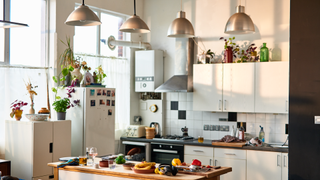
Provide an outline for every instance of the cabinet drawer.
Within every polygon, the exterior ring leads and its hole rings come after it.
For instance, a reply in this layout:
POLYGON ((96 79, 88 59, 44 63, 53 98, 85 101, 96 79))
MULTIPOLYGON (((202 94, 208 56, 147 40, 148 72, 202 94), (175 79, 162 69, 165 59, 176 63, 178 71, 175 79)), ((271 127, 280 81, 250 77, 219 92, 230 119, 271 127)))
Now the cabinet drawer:
POLYGON ((213 148, 209 147, 194 146, 190 146, 186 145, 184 146, 185 150, 185 154, 191 155, 206 156, 212 157, 213 155, 213 148))
POLYGON ((246 159, 246 150, 229 149, 221 148, 215 148, 214 155, 214 157, 228 158, 237 159, 246 159))

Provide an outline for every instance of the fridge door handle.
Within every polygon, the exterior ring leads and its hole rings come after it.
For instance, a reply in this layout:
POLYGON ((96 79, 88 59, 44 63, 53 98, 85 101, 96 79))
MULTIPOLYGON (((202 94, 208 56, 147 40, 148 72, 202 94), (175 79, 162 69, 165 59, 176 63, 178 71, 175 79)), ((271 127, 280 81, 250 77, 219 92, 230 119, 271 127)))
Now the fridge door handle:
POLYGON ((53 143, 50 143, 49 146, 49 153, 53 153, 53 143))

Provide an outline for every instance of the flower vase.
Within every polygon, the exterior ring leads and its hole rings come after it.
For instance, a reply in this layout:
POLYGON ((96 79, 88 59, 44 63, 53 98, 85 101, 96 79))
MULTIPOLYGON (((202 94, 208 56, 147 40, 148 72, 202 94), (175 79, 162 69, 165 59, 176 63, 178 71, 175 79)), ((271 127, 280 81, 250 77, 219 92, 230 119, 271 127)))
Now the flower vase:
POLYGON ((233 51, 231 47, 227 47, 227 48, 224 53, 225 63, 233 63, 233 51))
POLYGON ((66 112, 57 112, 57 120, 65 120, 66 118, 66 112))
MULTIPOLYGON (((83 77, 82 73, 80 72, 80 68, 75 68, 71 73, 72 78, 75 78, 79 80, 79 82, 81 82, 81 81, 83 77)), ((79 84, 78 82, 77 86, 80 86, 80 83, 79 84)))
POLYGON ((29 111, 29 114, 35 114, 35 111, 33 107, 34 107, 34 104, 33 103, 30 105, 31 107, 29 111))
POLYGON ((22 117, 23 110, 15 110, 14 116, 15 114, 15 118, 17 121, 21 121, 20 120, 22 117))

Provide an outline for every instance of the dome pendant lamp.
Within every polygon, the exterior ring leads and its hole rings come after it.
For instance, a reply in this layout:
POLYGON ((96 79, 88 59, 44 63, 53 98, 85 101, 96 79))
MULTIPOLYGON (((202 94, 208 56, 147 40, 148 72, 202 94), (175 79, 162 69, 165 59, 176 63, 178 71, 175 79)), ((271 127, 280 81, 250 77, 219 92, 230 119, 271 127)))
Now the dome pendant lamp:
POLYGON ((232 15, 229 19, 226 24, 224 33, 229 34, 246 34, 253 33, 255 32, 255 28, 253 22, 249 16, 245 13, 245 7, 240 5, 236 7, 236 13, 232 15))
POLYGON ((171 24, 168 30, 167 35, 168 37, 183 38, 187 38, 194 37, 194 29, 191 23, 187 18, 186 20, 186 13, 183 11, 182 10, 182 0, 181 1, 181 10, 179 13, 178 11, 177 17, 171 24))
POLYGON ((5 7, 6 7, 5 2, 7 0, 3 0, 3 20, 0 20, 0 28, 5 28, 20 27, 28 27, 28 25, 26 24, 14 22, 8 21, 6 21, 5 14, 6 16, 5 7))
POLYGON ((134 33, 146 33, 150 32, 150 31, 147 25, 140 17, 136 15, 136 1, 134 0, 134 15, 129 18, 128 20, 123 23, 119 30, 123 32, 134 33))
POLYGON ((101 22, 97 15, 87 6, 84 4, 84 0, 82 0, 82 4, 69 15, 65 23, 66 24, 72 26, 96 26, 101 24, 101 22))

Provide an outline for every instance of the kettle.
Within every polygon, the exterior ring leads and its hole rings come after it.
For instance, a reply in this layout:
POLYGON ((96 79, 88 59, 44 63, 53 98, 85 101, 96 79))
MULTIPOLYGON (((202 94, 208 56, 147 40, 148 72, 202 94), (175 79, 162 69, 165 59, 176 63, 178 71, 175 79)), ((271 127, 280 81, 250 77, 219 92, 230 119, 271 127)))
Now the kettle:
POLYGON ((155 138, 160 138, 161 137, 160 132, 160 127, 159 123, 155 122, 151 122, 150 127, 154 127, 155 129, 155 138))

